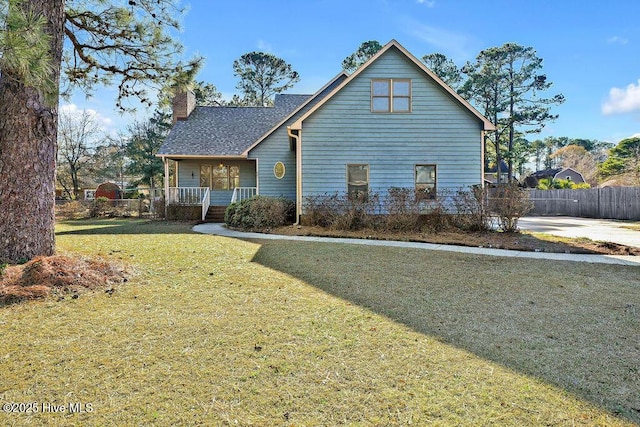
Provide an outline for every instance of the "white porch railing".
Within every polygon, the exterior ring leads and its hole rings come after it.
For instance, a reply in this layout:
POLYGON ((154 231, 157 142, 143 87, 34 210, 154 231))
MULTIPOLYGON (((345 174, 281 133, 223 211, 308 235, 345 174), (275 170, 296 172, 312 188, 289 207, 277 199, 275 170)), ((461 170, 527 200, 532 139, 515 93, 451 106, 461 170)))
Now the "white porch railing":
POLYGON ((231 200, 231 203, 239 202, 246 199, 253 197, 257 194, 257 187, 235 187, 233 193, 231 200))
POLYGON ((210 204, 210 190, 211 189, 207 188, 206 189, 204 196, 202 200, 202 221, 204 221, 206 217, 210 204))
POLYGON ((170 187, 169 190, 168 200, 168 204, 200 205, 203 201, 206 192, 210 192, 208 187, 170 187))

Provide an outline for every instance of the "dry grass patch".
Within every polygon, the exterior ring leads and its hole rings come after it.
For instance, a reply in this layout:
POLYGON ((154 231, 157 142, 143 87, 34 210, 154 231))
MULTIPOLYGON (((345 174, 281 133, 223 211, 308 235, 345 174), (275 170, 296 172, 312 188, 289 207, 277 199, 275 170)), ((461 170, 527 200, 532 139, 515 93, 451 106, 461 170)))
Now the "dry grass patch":
POLYGON ((624 225, 620 226, 623 228, 632 229, 630 230, 640 231, 640 224, 633 224, 629 225, 624 225))
POLYGON ((1 425, 401 425, 631 425, 602 407, 628 415, 630 393, 618 388, 632 384, 630 374, 613 383, 629 360, 629 340, 601 337, 601 333, 638 331, 637 318, 628 308, 602 310, 623 297, 627 304, 636 304, 638 291, 631 292, 631 269, 603 266, 599 275, 579 264, 555 263, 537 264, 536 270, 503 259, 413 250, 283 242, 255 243, 190 233, 186 224, 104 221, 60 224, 57 244, 63 252, 104 257, 134 264, 138 274, 111 297, 103 293, 57 302, 51 300, 4 307, 0 311, 3 345, 0 351, 0 402, 90 402, 94 412, 79 414, 0 414, 1 425), (546 317, 558 292, 568 318, 574 318, 581 299, 590 307, 597 298, 601 278, 614 274, 601 290, 612 295, 592 309, 606 313, 600 330, 592 319, 579 337, 566 320, 546 317), (601 382, 599 399, 570 385, 573 376, 586 387, 594 385, 585 378, 602 358, 581 368, 569 349, 578 337, 587 357, 607 343, 619 358, 600 368, 593 383, 601 382), (549 356, 538 332, 554 326, 549 333, 559 337, 549 356), (558 279, 566 275, 583 280, 560 291, 558 279), (526 287, 549 278, 549 293, 526 287), (535 317, 533 307, 546 308, 535 317), (535 270, 539 276, 526 279, 535 270))
POLYGON ((336 296, 372 310, 423 333, 514 369, 545 380, 636 421, 640 421, 640 397, 637 386, 640 382, 640 344, 637 333, 640 328, 640 280, 637 267, 623 267, 564 262, 514 259, 389 248, 268 241, 263 244, 255 257, 255 261, 298 278, 336 296))

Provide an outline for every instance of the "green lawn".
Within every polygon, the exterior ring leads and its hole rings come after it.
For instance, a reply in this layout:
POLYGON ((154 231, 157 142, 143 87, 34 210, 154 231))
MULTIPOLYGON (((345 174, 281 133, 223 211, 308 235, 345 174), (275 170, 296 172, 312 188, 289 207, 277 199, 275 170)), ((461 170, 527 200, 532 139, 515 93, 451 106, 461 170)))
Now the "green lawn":
POLYGON ((109 220, 68 222, 58 225, 58 251, 66 253, 99 255, 128 263, 134 275, 111 295, 102 292, 83 294, 77 299, 39 301, 0 308, 0 402, 70 404, 91 404, 91 413, 0 414, 0 425, 329 425, 626 425, 640 422, 640 278, 639 268, 492 257, 408 249, 272 241, 249 242, 191 233, 185 224, 109 220))

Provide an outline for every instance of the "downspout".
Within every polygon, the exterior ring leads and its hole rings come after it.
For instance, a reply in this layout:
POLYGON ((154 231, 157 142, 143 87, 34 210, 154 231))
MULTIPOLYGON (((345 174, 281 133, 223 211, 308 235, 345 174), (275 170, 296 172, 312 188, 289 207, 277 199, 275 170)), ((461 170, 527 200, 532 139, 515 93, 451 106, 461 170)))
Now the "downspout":
POLYGON ((296 221, 294 225, 299 225, 301 215, 302 207, 302 182, 301 157, 300 130, 298 130, 296 134, 290 127, 287 127, 288 136, 295 139, 296 153, 296 221))

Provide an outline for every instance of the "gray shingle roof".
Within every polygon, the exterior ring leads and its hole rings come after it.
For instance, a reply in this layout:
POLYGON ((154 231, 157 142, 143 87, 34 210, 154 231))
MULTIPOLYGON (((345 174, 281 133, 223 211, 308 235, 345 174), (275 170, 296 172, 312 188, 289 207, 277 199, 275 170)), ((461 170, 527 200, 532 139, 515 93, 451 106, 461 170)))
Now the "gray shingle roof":
POLYGON ((178 155, 229 156, 240 155, 263 135, 279 123, 313 95, 278 94, 275 98, 273 107, 196 107, 187 120, 179 121, 175 124, 159 150, 158 155, 178 155))

